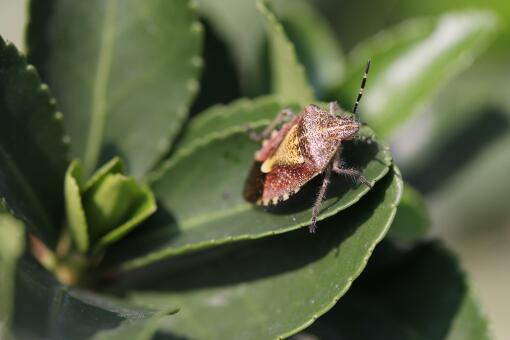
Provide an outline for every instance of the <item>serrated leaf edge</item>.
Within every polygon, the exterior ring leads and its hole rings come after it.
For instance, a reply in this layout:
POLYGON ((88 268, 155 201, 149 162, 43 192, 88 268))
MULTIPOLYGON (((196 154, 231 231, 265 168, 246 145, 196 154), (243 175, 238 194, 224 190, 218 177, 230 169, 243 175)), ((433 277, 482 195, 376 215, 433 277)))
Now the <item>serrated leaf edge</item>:
MULTIPOLYGON (((42 82, 39 74, 33 65, 28 64, 24 55, 20 53, 16 47, 12 42, 5 40, 0 35, 0 49, 4 48, 13 50, 15 54, 19 59, 21 68, 20 72, 34 77, 35 81, 40 86, 35 91, 41 92, 52 108, 53 114, 52 116, 53 122, 61 133, 61 145, 65 153, 62 156, 67 164, 69 160, 69 150, 71 139, 65 132, 63 124, 63 115, 56 107, 57 103, 51 92, 46 84, 42 82)), ((39 200, 27 184, 23 175, 17 170, 17 166, 11 162, 9 163, 19 179, 23 189, 28 197, 30 197, 34 206, 47 226, 51 225, 51 219, 50 217, 41 205, 39 200)), ((21 218, 21 216, 17 216, 9 206, 7 201, 2 197, 3 205, 15 216, 21 218)), ((5 155, 9 155, 3 150, 0 146, 0 152, 5 155)), ((29 225, 31 225, 30 221, 21 220, 25 221, 29 225)), ((50 235, 50 237, 56 238, 56 235, 50 235)), ((36 226, 31 227, 37 230, 36 226)), ((4 158, 8 160, 9 156, 4 158)))
POLYGON ((347 278, 347 283, 342 290, 339 291, 332 301, 317 312, 306 322, 300 326, 278 336, 277 339, 282 339, 290 337, 300 331, 305 329, 321 316, 330 310, 350 288, 355 279, 361 274, 378 243, 383 239, 390 227, 395 217, 399 202, 401 198, 403 190, 403 180, 399 169, 395 166, 393 166, 394 175, 396 180, 398 193, 396 199, 391 205, 392 212, 390 217, 376 239, 372 243, 368 248, 365 256, 352 275, 347 278))
MULTIPOLYGON (((221 244, 225 244, 237 241, 246 240, 253 240, 276 235, 299 229, 309 225, 309 222, 302 222, 289 227, 256 234, 245 234, 232 237, 232 236, 200 242, 190 243, 177 247, 167 247, 155 252, 123 262, 119 269, 120 272, 132 270, 168 257, 178 255, 187 252, 199 250, 212 246, 221 244)), ((371 190, 363 185, 362 188, 354 198, 344 205, 320 214, 317 220, 321 221, 334 215, 354 205, 366 194, 371 190)), ((370 180, 376 183, 388 174, 392 165, 392 160, 388 145, 378 142, 390 157, 384 160, 386 165, 385 170, 370 180)), ((182 159, 190 155, 196 148, 188 150, 186 154, 182 154, 165 164, 165 172, 170 169, 182 159)), ((244 203, 231 208, 236 211, 239 209, 248 209, 252 207, 252 204, 244 203)), ((229 137, 225 135, 223 138, 229 137)))

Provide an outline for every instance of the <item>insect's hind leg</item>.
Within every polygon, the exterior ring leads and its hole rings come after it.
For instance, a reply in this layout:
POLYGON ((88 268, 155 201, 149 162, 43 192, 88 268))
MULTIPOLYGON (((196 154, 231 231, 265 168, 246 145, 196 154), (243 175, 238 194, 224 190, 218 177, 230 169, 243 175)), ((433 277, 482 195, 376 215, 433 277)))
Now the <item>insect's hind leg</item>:
POLYGON ((249 124, 246 127, 247 132, 248 132, 251 139, 259 143, 268 138, 271 134, 278 126, 287 121, 287 120, 292 117, 296 114, 289 109, 285 109, 280 111, 270 124, 260 133, 256 132, 249 124))

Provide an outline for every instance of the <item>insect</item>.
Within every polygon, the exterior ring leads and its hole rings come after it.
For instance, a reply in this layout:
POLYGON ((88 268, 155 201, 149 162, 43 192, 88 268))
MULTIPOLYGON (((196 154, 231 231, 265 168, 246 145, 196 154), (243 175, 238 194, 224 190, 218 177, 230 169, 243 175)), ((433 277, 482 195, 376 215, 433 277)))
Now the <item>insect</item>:
POLYGON ((255 154, 253 165, 245 184, 244 195, 247 200, 264 206, 275 205, 299 191, 301 187, 319 174, 324 174, 323 180, 312 210, 312 215, 309 229, 311 233, 315 233, 318 215, 333 173, 344 175, 354 178, 371 188, 372 184, 356 169, 344 167, 341 158, 342 142, 352 139, 359 130, 360 125, 355 115, 364 90, 370 65, 370 59, 366 66, 357 98, 350 116, 346 116, 336 102, 329 103, 329 112, 324 110, 313 104, 308 105, 297 115, 288 109, 282 110, 268 126, 260 134, 250 129, 250 137, 263 145, 255 154))

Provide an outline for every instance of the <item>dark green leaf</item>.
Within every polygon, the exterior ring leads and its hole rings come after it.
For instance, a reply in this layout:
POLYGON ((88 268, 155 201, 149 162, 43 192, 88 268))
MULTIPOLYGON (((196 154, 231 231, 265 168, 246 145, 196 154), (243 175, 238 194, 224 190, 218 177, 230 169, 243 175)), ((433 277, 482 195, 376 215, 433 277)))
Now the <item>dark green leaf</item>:
POLYGON ((67 160, 67 140, 63 133, 62 124, 62 114, 56 111, 54 98, 52 98, 46 85, 42 84, 34 68, 28 64, 12 44, 6 43, 0 36, 0 196, 16 216, 27 224, 31 232, 52 247, 55 243, 62 218, 63 202, 63 181, 67 160))
POLYGON ((0 339, 7 339, 9 335, 9 331, 11 315, 13 308, 13 300, 15 285, 15 273, 17 260, 23 252, 25 240, 23 223, 10 215, 0 206, 0 339))
POLYGON ((474 299, 465 277, 453 255, 436 242, 422 245, 407 253, 397 251, 399 257, 392 266, 387 266, 386 270, 372 271, 379 261, 378 255, 384 254, 375 252, 373 267, 369 266, 345 297, 327 314, 308 329, 305 333, 313 334, 323 340, 336 339, 393 339, 397 340, 418 339, 440 340, 447 339, 482 340, 490 338, 487 323, 474 299))
POLYGON ((150 328, 155 311, 134 306, 106 296, 69 288, 60 284, 47 272, 31 258, 26 257, 18 264, 16 287, 16 308, 13 320, 14 332, 19 338, 85 339, 89 338, 100 330, 112 329, 119 326, 124 327, 124 323, 133 322, 139 325, 145 321, 149 323, 150 328))
POLYGON ((264 16, 267 35, 269 41, 272 93, 276 95, 281 99, 285 101, 291 101, 306 105, 314 101, 314 93, 308 82, 304 68, 298 61, 295 49, 293 45, 288 39, 282 26, 277 20, 275 16, 266 6, 261 0, 257 4, 259 9, 264 16))
MULTIPOLYGON (((289 200, 274 209, 267 210, 247 202, 242 194, 244 184, 253 161, 253 155, 259 146, 248 138, 245 132, 234 132, 229 135, 210 140, 207 144, 202 144, 179 153, 159 171, 151 186, 159 202, 158 211, 154 217, 110 253, 113 261, 130 261, 124 265, 125 269, 147 264, 165 257, 227 242, 264 237, 306 226, 310 223, 312 205, 317 193, 317 178, 289 200)), ((392 161, 388 148, 377 143, 370 129, 364 127, 360 135, 368 138, 363 141, 351 142, 346 143, 343 156, 347 164, 363 171, 364 176, 371 181, 377 181, 385 175, 392 161)), ((329 193, 319 217, 320 220, 333 215, 357 202, 369 189, 364 185, 356 184, 343 177, 336 177, 329 189, 329 193)), ((251 116, 249 110, 237 112, 241 115, 251 116)))
POLYGON ((166 152, 186 117, 190 103, 198 87, 197 78, 201 64, 200 51, 202 29, 188 0, 161 1, 113 0, 89 2, 54 0, 50 3, 32 0, 30 11, 31 22, 28 31, 29 50, 31 59, 43 72, 45 78, 54 89, 61 109, 66 113, 65 123, 73 140, 73 155, 83 160, 87 175, 91 173, 97 164, 118 155, 124 159, 130 173, 138 177, 143 176, 166 152))
MULTIPOLYGON (((337 300, 344 294, 363 269, 374 247, 382 238, 389 227, 394 216, 402 187, 400 177, 391 172, 367 195, 356 206, 320 223, 317 235, 311 235, 305 230, 288 233, 260 240, 242 243, 220 258, 194 267, 189 267, 181 271, 167 273, 162 277, 152 277, 150 282, 131 291, 130 299, 138 303, 146 303, 163 308, 169 304, 176 303, 181 307, 179 313, 165 322, 162 332, 181 337, 197 339, 270 339, 289 336, 307 326, 332 307, 337 300)), ((181 261, 177 258, 173 263, 178 266, 181 261)))
POLYGON ((361 105, 363 116, 382 137, 388 137, 394 129, 400 125, 435 95, 442 84, 465 68, 485 49, 496 31, 497 19, 493 13, 484 11, 465 11, 448 13, 436 19, 417 19, 403 24, 389 31, 381 33, 361 44, 350 56, 352 72, 348 82, 342 89, 345 93, 343 97, 352 96, 356 93, 364 65, 368 58, 372 58, 372 66, 365 96, 361 105))
POLYGON ((403 195, 398 207, 397 214, 388 234, 388 235, 392 240, 405 241, 412 241, 425 236, 429 230, 431 221, 421 194, 407 183, 406 183, 404 187, 403 195))

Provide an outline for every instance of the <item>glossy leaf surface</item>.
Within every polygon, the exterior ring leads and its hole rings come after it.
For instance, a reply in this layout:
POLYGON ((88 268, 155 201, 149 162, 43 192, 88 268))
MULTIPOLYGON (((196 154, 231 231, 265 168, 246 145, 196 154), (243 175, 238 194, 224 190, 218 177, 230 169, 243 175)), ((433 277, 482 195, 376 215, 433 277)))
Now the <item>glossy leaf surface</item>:
MULTIPOLYGON (((232 127, 229 134, 223 132, 210 138, 203 136, 195 145, 191 142, 155 174, 151 186, 158 200, 158 211, 147 223, 110 252, 111 260, 115 262, 129 260, 124 269, 136 267, 170 256, 227 242, 264 237, 306 226, 310 223, 312 204, 317 192, 320 176, 287 201, 275 208, 267 209, 248 203, 242 195, 244 185, 252 165, 254 153, 259 146, 248 138, 247 134, 232 127)), ((370 129, 363 127, 359 141, 346 142, 343 157, 348 165, 360 169, 368 180, 377 181, 387 173, 392 161, 388 147, 377 143, 370 129)), ((347 178, 336 176, 330 187, 328 196, 323 205, 319 220, 329 217, 354 204, 369 191, 366 186, 354 183, 347 178)), ((241 117, 253 117, 254 110, 258 110, 257 106, 253 105, 246 108, 241 107, 234 115, 241 117)), ((218 119, 223 120, 224 116, 216 115, 206 122, 211 125, 218 119)), ((261 120, 253 127, 262 125, 268 120, 261 120)))
MULTIPOLYGON (((365 196, 356 206, 320 223, 318 233, 312 236, 305 229, 256 241, 244 242, 219 258, 209 254, 210 262, 175 271, 168 267, 163 275, 151 277, 148 282, 132 289, 129 295, 134 302, 163 307, 176 302, 180 307, 180 312, 163 324, 160 332, 178 337, 220 339, 265 339, 289 336, 306 327, 333 306, 363 269, 373 249, 387 231, 395 214, 402 187, 401 179, 392 172, 375 185, 374 190, 365 196)), ((178 270, 181 261, 177 259, 173 263, 178 270)))

